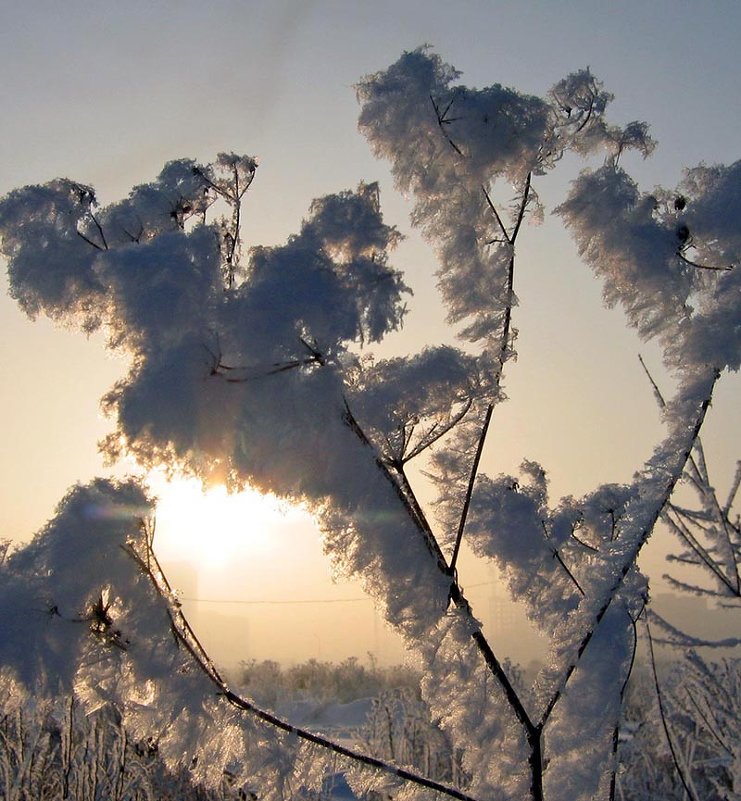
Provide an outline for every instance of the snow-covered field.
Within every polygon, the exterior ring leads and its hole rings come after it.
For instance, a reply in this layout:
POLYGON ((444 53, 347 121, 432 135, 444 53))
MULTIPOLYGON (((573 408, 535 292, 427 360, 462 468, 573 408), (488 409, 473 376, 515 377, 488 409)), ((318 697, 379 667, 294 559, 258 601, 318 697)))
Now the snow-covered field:
POLYGON ((290 699, 280 704, 276 710, 279 716, 292 722, 296 725, 325 735, 348 746, 357 742, 359 732, 365 727, 372 709, 373 698, 363 698, 346 703, 333 702, 327 703, 309 699, 302 700, 290 699))

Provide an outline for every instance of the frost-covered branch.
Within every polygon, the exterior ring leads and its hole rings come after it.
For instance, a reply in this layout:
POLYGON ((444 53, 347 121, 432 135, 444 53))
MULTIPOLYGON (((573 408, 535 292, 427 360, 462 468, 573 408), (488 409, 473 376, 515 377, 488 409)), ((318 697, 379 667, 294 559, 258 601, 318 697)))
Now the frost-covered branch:
POLYGON ((712 391, 719 376, 714 370, 710 375, 699 378, 682 407, 701 399, 691 425, 687 425, 684 417, 680 416, 676 425, 678 429, 655 451, 654 464, 662 466, 653 474, 647 470, 641 481, 643 496, 630 511, 630 527, 624 526, 617 552, 610 567, 613 576, 609 576, 605 588, 599 596, 584 600, 592 614, 578 614, 575 631, 568 631, 569 639, 564 641, 567 658, 561 673, 545 703, 539 720, 544 726, 552 714, 589 645, 613 603, 619 596, 620 589, 633 568, 640 553, 681 476, 703 423, 711 401, 712 391))
MULTIPOLYGON (((376 464, 391 485, 395 487, 402 501, 409 505, 410 515, 415 521, 429 551, 442 575, 450 579, 449 601, 453 603, 462 617, 468 633, 492 675, 502 689, 507 702, 526 734, 530 751, 529 760, 531 775, 530 790, 534 801, 539 801, 543 798, 542 769, 541 729, 534 725, 520 695, 513 686, 501 662, 496 656, 473 615, 470 604, 464 595, 455 575, 454 563, 448 564, 426 519, 418 515, 414 505, 404 494, 382 459, 376 457, 376 464)), ((348 425, 366 447, 373 447, 347 405, 346 412, 348 425)))
POLYGON ((456 788, 441 783, 360 751, 349 748, 306 729, 292 724, 280 717, 259 707, 253 702, 230 689, 199 640, 179 607, 173 608, 168 599, 171 595, 171 591, 155 553, 146 546, 147 554, 143 556, 131 543, 126 549, 129 555, 149 578, 162 599, 168 604, 173 634, 215 686, 219 694, 232 706, 250 714, 272 727, 365 766, 387 773, 416 785, 433 790, 442 795, 464 801, 477 801, 473 797, 456 788))
MULTIPOLYGON (((725 503, 721 505, 716 491, 711 483, 701 437, 697 436, 683 476, 695 491, 700 509, 688 509, 670 501, 662 512, 662 519, 688 550, 678 556, 670 555, 669 559, 700 566, 712 576, 718 587, 712 594, 735 598, 741 597, 741 577, 739 565, 741 561, 741 528, 738 520, 734 522, 730 517, 741 478, 741 461, 739 462, 725 503)), ((651 384, 658 404, 662 410, 666 409, 665 398, 641 358, 641 364, 651 384)))

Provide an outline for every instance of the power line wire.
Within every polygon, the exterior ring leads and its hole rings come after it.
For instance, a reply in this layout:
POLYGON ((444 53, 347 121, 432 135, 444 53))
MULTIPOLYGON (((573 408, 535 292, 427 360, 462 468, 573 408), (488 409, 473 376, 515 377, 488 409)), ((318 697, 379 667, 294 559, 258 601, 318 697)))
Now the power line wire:
POLYGON ((221 599, 182 597, 179 600, 184 601, 203 603, 230 604, 251 605, 267 604, 270 605, 281 605, 322 604, 364 602, 370 602, 373 600, 368 598, 328 599, 301 599, 297 600, 245 599, 221 599))
MULTIPOLYGON (((354 603, 361 602, 372 602, 372 599, 368 597, 350 598, 342 598, 334 599, 330 598, 320 599, 298 599, 294 600, 260 599, 223 599, 190 597, 182 596, 179 600, 190 602, 201 603, 224 604, 251 605, 293 605, 316 604, 354 603)), ((492 581, 475 583, 467 586, 467 589, 490 585, 496 583, 492 581)))

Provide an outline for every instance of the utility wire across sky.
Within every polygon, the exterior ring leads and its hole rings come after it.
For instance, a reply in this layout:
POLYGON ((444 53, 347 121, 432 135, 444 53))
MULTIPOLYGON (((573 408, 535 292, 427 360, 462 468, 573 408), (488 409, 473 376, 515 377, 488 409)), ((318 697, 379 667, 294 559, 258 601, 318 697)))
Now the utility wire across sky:
MULTIPOLYGON (((221 599, 189 597, 183 596, 179 600, 185 602, 222 604, 255 605, 292 605, 315 604, 353 603, 362 602, 372 602, 373 599, 367 597, 328 599, 309 599, 285 600, 261 599, 221 599)), ((481 582, 468 585, 468 589, 494 584, 495 582, 490 581, 486 582, 481 582)))

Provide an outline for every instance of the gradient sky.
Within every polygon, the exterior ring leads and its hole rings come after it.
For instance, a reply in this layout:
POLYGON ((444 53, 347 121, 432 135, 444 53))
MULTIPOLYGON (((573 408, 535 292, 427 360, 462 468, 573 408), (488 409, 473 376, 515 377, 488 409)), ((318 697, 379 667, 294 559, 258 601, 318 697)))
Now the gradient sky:
MULTIPOLYGON (((683 166, 738 160, 741 123, 741 4, 734 0, 708 2, 480 1, 313 2, 143 1, 86 3, 0 0, 0 93, 1 121, 0 196, 17 186, 65 176, 94 186, 104 204, 127 194, 132 185, 153 179, 167 160, 189 156, 206 162, 223 149, 256 155, 260 165, 246 208, 245 245, 277 243, 296 230, 313 197, 356 186, 361 179, 379 180, 386 219, 409 235, 393 259, 415 291, 406 328, 389 342, 385 353, 401 353, 444 338, 443 317, 434 297, 434 255, 408 226, 409 203, 394 191, 386 165, 374 160, 356 129, 357 107, 352 84, 363 75, 387 67, 405 50, 428 42, 474 86, 500 83, 540 95, 569 72, 588 65, 616 97, 610 117, 616 123, 645 118, 660 144, 650 161, 624 160, 644 189, 678 182, 683 166)), ((507 367, 506 389, 511 401, 498 408, 483 467, 490 472, 513 471, 524 457, 541 461, 551 475, 553 495, 582 494, 600 482, 628 480, 661 436, 657 410, 636 356, 640 350, 663 382, 657 352, 624 330, 620 312, 601 309, 599 288, 578 260, 568 236, 549 218, 541 228, 523 230, 515 282, 522 306, 516 311, 519 361, 507 367)), ((0 442, 0 533, 17 541, 27 540, 47 519, 69 485, 110 471, 97 455, 96 444, 109 427, 98 411, 98 399, 127 366, 103 351, 101 340, 59 330, 43 319, 30 324, 8 297, 4 270, 0 295, 0 442)), ((741 379, 731 375, 719 387, 704 438, 719 488, 728 485, 741 450, 741 379)), ((566 159, 560 170, 537 187, 551 210, 580 166, 566 159)), ((328 566, 317 564, 321 582, 293 589, 303 597, 358 597, 355 587, 327 588, 328 566)), ((244 593, 226 573, 212 569, 200 586, 228 586, 233 597, 244 593)), ((319 562, 317 539, 302 523, 294 537, 313 538, 311 561, 319 562)), ((281 545, 275 558, 285 567, 297 549, 281 545)), ((659 575, 663 567, 657 554, 650 566, 659 575)), ((309 644, 299 656, 317 655, 309 644)))

